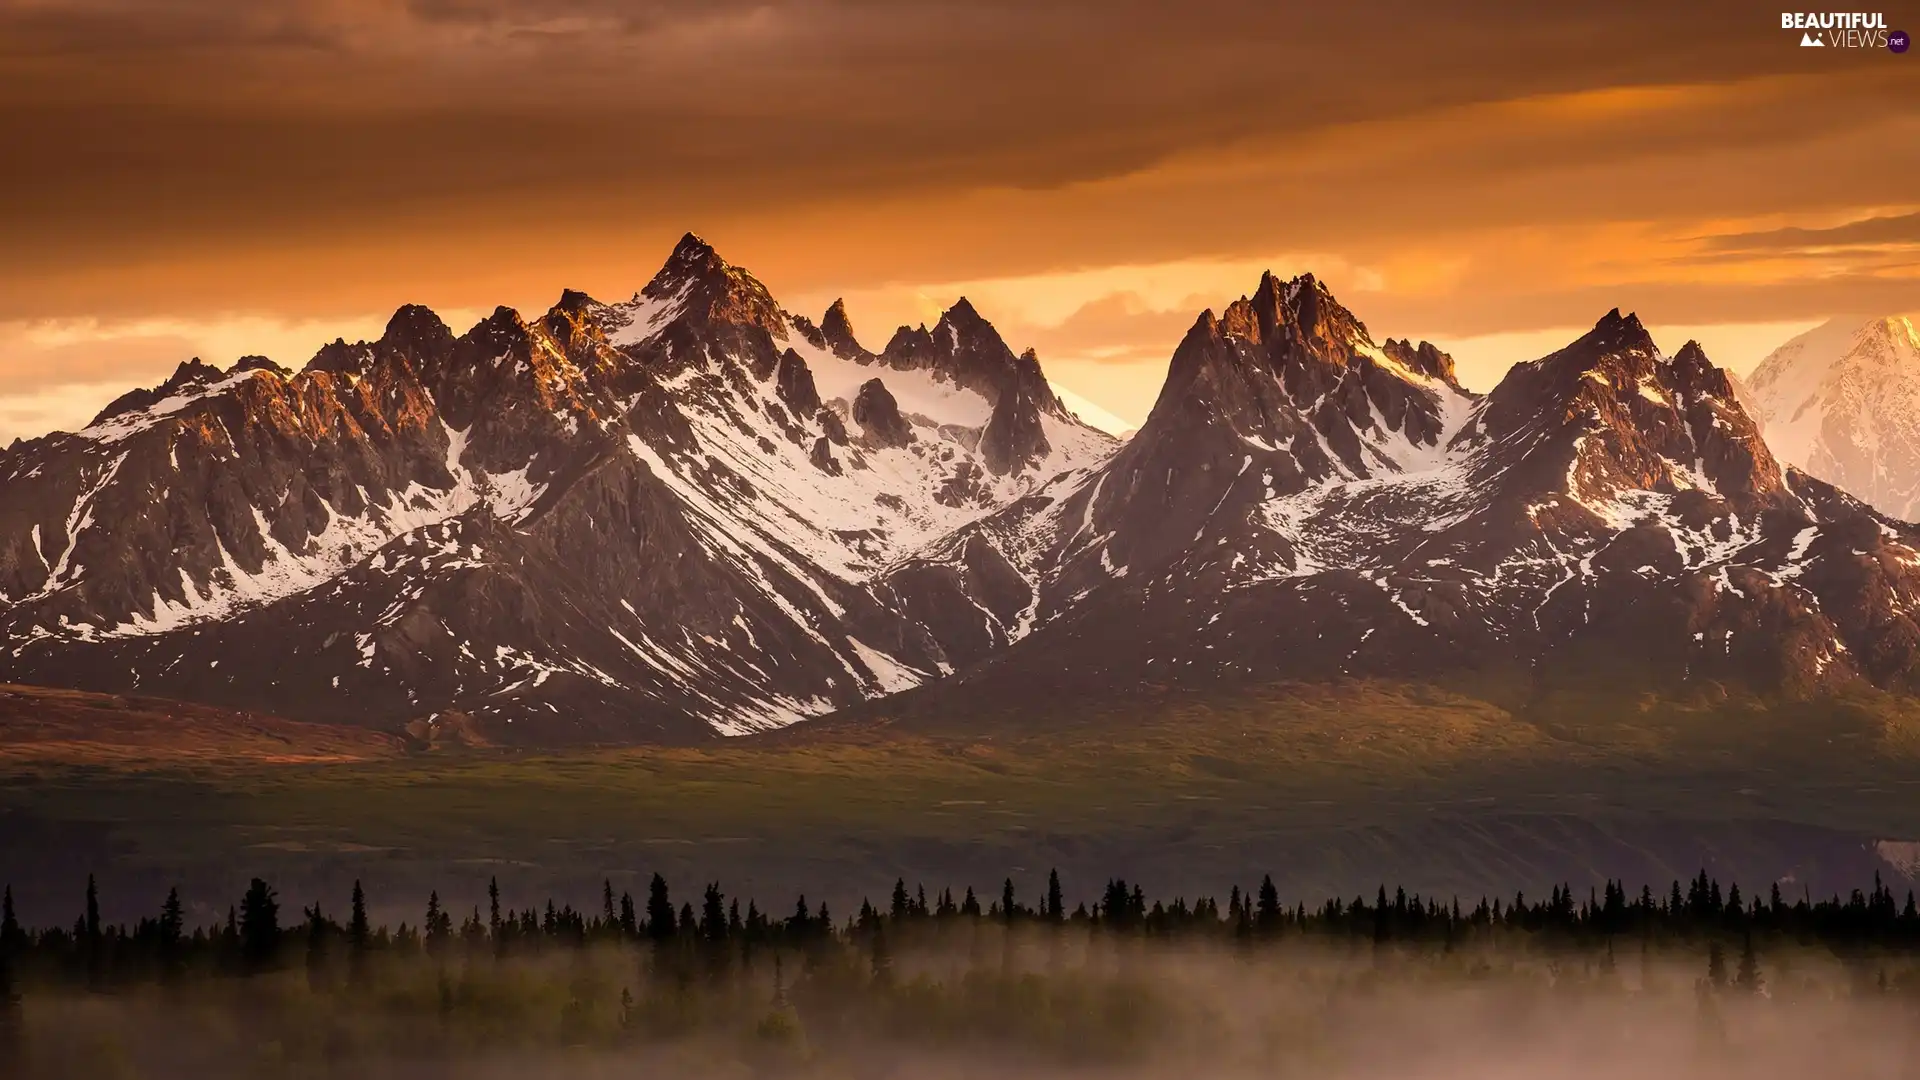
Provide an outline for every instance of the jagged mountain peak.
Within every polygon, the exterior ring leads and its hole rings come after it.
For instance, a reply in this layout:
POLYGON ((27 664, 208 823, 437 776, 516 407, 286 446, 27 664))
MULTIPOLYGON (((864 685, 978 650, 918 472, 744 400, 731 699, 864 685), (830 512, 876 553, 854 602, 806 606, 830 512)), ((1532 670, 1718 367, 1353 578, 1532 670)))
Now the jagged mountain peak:
POLYGON ((940 343, 947 349, 956 352, 974 350, 996 361, 1011 360, 1015 355, 993 324, 983 317, 967 298, 963 296, 943 312, 930 333, 936 340, 947 338, 940 343))
POLYGON ((602 306, 584 291, 564 288, 560 298, 550 311, 576 316, 583 316, 597 311, 602 306))
POLYGON ((951 325, 962 328, 986 326, 991 327, 965 295, 958 297, 950 307, 943 312, 939 323, 951 325))
POLYGON ((1634 313, 1623 314, 1615 307, 1596 322, 1589 331, 1562 349, 1530 363, 1539 367, 1575 375, 1599 368, 1628 366, 1638 370, 1650 370, 1653 364, 1664 360, 1650 333, 1634 313))
POLYGON ((290 371, 264 355, 250 354, 239 358, 230 370, 231 374, 259 370, 264 370, 283 378, 290 376, 290 371))
POLYGON ((1712 362, 1698 342, 1689 342, 1671 358, 1664 357, 1636 316, 1614 309, 1577 340, 1544 358, 1515 366, 1492 393, 1460 441, 1482 447, 1476 470, 1481 482, 1526 506, 1530 515, 1557 499, 1617 526, 1688 491, 1722 501, 1744 513, 1796 504, 1787 479, 1737 395, 1730 375, 1712 362))
POLYGON ((1409 339, 1388 338, 1380 347, 1390 358, 1422 375, 1440 380, 1453 387, 1459 388, 1454 358, 1428 341, 1422 340, 1417 345, 1409 339))
POLYGON ((1304 344, 1317 347, 1338 346, 1350 351, 1372 348, 1373 342, 1364 325, 1332 295, 1331 289, 1309 272, 1284 281, 1268 269, 1253 292, 1228 305, 1219 319, 1225 332, 1261 345, 1278 336, 1291 336, 1304 344))
POLYGON ((180 363, 169 377, 153 387, 132 390, 114 399, 89 422, 89 429, 110 420, 146 410, 166 400, 203 392, 224 380, 258 370, 266 370, 284 379, 287 375, 285 369, 265 358, 256 356, 243 357, 230 368, 224 370, 196 356, 180 363))
POLYGON ((414 360, 443 355, 456 339, 454 333, 433 310, 423 305, 407 304, 397 309, 386 325, 379 343, 414 360))
POLYGON ((818 327, 824 348, 843 359, 871 358, 870 354, 858 341, 843 299, 835 299, 824 314, 818 327))
POLYGON ((703 322, 758 328, 784 340, 788 328, 787 319, 762 282, 743 268, 727 262, 705 241, 691 232, 685 234, 647 286, 627 306, 703 322))
POLYGON ((654 282, 679 281, 725 274, 731 267, 708 242, 689 230, 681 237, 654 278, 654 282))
POLYGON ((1141 431, 1154 443, 1167 431, 1218 426, 1258 446, 1286 450, 1300 483, 1332 475, 1368 477, 1422 466, 1441 452, 1474 398, 1455 381, 1452 359, 1429 344, 1376 346, 1365 326, 1312 274, 1285 281, 1267 270, 1253 292, 1230 303, 1219 316, 1203 310, 1175 350, 1161 394, 1141 431))
POLYGON ((465 333, 459 336, 458 341, 493 350, 499 355, 523 346, 531 335, 531 327, 516 309, 506 306, 498 306, 494 312, 478 321, 465 333))

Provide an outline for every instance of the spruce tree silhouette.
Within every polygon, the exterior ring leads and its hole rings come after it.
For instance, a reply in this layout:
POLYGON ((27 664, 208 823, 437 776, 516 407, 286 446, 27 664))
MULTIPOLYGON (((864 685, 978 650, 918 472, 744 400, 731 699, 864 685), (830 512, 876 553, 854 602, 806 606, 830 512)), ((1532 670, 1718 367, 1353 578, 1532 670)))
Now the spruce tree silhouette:
POLYGON ((352 889, 350 919, 347 932, 349 951, 349 980, 357 988, 364 988, 369 981, 370 967, 371 930, 367 914, 365 894, 360 881, 356 880, 352 889))
POLYGON ((241 955, 246 969, 254 973, 264 971, 273 965, 280 941, 279 910, 277 898, 272 888, 261 878, 253 878, 242 900, 240 916, 241 955))

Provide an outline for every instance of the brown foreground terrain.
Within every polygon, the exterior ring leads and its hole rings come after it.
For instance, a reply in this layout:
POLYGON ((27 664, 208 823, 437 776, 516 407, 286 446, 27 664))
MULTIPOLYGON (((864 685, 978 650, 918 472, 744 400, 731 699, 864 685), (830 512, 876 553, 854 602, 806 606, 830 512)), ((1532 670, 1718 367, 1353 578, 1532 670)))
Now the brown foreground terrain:
POLYGON ((255 712, 139 696, 104 694, 0 683, 0 761, 8 764, 53 763, 76 765, 188 765, 196 763, 309 764, 355 762, 398 756, 405 751, 408 741, 398 736, 354 726, 299 722, 255 712))

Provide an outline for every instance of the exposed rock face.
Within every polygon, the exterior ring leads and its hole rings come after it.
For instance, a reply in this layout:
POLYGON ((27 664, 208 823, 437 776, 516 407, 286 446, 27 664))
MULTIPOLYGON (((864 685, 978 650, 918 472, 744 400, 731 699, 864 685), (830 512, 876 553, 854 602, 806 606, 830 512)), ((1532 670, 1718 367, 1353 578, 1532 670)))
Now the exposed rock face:
POLYGON ((824 315, 820 325, 821 345, 842 359, 871 361, 871 354, 861 347, 857 340, 843 301, 836 299, 824 315))
POLYGON ((873 378, 862 384, 853 404, 853 417, 865 433, 867 443, 879 447, 903 447, 914 440, 912 428, 901 415, 897 403, 880 378, 873 378))
POLYGON ((1796 337, 1771 354, 1753 373, 1747 385, 1771 446, 1782 459, 1848 491, 1902 520, 1920 520, 1920 330, 1909 315, 1866 320, 1837 319, 1796 337))
POLYGON ((423 306, 399 308, 378 342, 329 344, 297 375, 255 358, 224 371, 192 361, 161 386, 121 397, 84 431, 23 442, 0 459, 0 621, 7 678, 163 694, 396 726, 452 709, 507 740, 685 738, 778 725, 916 683, 953 665, 872 575, 890 560, 1027 492, 1058 471, 1104 457, 1112 440, 1053 412, 1044 421, 1059 449, 988 473, 977 447, 998 402, 920 369, 890 370, 857 346, 843 312, 828 321, 846 356, 826 349, 824 333, 782 311, 757 280, 690 235, 632 301, 605 305, 573 290, 534 322, 504 307, 459 336, 423 306), (856 447, 845 423, 865 413, 885 436, 856 447))

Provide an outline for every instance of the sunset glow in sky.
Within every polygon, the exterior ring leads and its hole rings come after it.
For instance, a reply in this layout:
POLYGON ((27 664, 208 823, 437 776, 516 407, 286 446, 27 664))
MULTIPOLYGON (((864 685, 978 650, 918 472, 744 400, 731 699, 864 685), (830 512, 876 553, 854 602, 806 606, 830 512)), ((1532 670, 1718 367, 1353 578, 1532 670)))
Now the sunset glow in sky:
POLYGON ((76 426, 129 385, 154 383, 192 354, 223 365, 256 351, 296 367, 332 337, 373 337, 400 303, 430 303, 458 330, 498 303, 541 312, 569 286, 612 300, 640 288, 687 229, 762 278, 787 307, 814 316, 841 295, 869 348, 966 294, 1016 349, 1034 345, 1053 380, 1132 423, 1145 416, 1174 345, 1199 312, 1251 291, 1262 270, 1315 273, 1380 336, 1428 338, 1453 352, 1469 385, 1486 389, 1509 364, 1556 349, 1613 306, 1637 311, 1669 351, 1697 336, 1716 360, 1743 371, 1786 337, 1831 315, 1920 309, 1920 58, 1880 50, 1800 49, 1775 12, 1744 4, 1615 3, 1583 10, 1522 4, 1115 2, 618 0, 0 0, 0 251, 0 437, 76 426))

